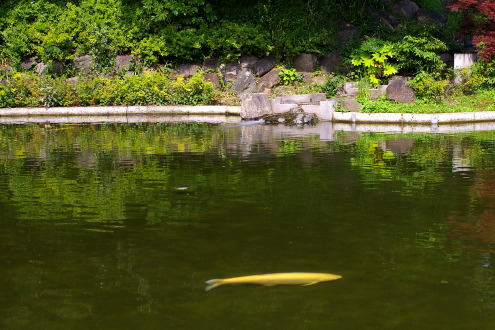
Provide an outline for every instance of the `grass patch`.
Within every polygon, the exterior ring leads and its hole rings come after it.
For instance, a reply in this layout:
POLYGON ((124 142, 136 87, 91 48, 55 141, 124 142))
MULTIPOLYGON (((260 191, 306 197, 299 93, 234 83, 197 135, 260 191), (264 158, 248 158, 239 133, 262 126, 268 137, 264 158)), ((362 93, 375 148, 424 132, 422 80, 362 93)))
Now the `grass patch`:
POLYGON ((452 113, 463 112, 486 111, 495 111, 495 89, 493 90, 483 90, 474 95, 453 97, 441 102, 426 102, 418 99, 415 103, 409 104, 396 103, 390 100, 382 99, 375 101, 370 101, 364 102, 361 112, 370 113, 452 113))

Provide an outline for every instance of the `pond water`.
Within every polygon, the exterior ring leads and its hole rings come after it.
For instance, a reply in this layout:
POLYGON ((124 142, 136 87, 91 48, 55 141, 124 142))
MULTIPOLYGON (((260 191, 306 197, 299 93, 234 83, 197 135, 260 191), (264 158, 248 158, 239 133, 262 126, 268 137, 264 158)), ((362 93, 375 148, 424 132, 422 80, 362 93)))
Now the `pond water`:
POLYGON ((193 123, 159 124, 23 125, 0 125, 0 322, 1 329, 450 329, 494 329, 495 321, 495 131, 454 134, 357 133, 333 130, 323 124, 302 129, 258 125, 238 127, 193 123), (277 272, 322 272, 342 275, 342 279, 309 286, 224 286, 205 292, 205 280, 277 272))

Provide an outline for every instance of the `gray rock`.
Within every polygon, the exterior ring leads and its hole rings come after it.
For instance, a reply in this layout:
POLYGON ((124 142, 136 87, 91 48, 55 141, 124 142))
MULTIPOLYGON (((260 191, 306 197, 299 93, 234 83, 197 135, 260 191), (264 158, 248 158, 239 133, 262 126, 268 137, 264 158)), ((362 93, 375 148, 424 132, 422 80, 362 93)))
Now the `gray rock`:
POLYGON ((273 70, 269 72, 260 78, 258 82, 256 87, 256 91, 260 93, 265 91, 265 89, 270 89, 279 84, 280 82, 280 70, 276 69, 278 70, 273 70))
POLYGON ((203 70, 215 69, 219 67, 220 66, 220 62, 219 58, 215 57, 210 57, 212 58, 205 59, 203 62, 202 66, 203 70))
POLYGON ((253 71, 258 77, 262 77, 263 76, 269 72, 275 67, 276 63, 276 61, 274 57, 263 57, 256 62, 254 66, 254 71, 253 71))
POLYGON ((65 70, 65 66, 61 62, 57 61, 53 61, 53 62, 49 64, 45 64, 44 62, 37 63, 35 67, 35 72, 39 74, 43 74, 48 72, 55 73, 61 73, 65 70))
POLYGON ((342 108, 351 112, 359 112, 359 111, 362 106, 359 102, 353 99, 341 99, 343 100, 339 100, 339 104, 342 108))
POLYGON ((258 62, 259 59, 257 57, 253 56, 243 56, 238 60, 240 61, 241 69, 247 69, 251 71, 254 71, 254 69, 256 62, 258 62))
POLYGON ((339 72, 342 67, 343 62, 344 58, 341 54, 336 52, 333 52, 328 54, 323 57, 320 63, 320 70, 324 73, 332 73, 339 72))
POLYGON ((69 77, 71 78, 67 78, 66 81, 67 83, 72 85, 76 85, 79 79, 79 77, 69 77))
POLYGON ((238 94, 243 93, 250 93, 254 91, 256 87, 256 81, 254 76, 251 71, 247 70, 243 70, 238 76, 237 80, 234 83, 231 88, 231 90, 237 92, 238 94))
POLYGON ((426 10, 420 9, 417 13, 416 19, 418 23, 431 24, 441 27, 446 26, 448 23, 448 19, 446 15, 435 11, 426 10))
POLYGON ((227 82, 235 82, 239 73, 241 69, 240 63, 230 63, 226 64, 223 71, 224 77, 224 81, 227 82))
POLYGON ((314 76, 311 78, 311 82, 312 84, 321 85, 325 84, 326 80, 327 82, 327 77, 323 76, 314 76))
POLYGON ((319 119, 316 115, 312 113, 305 113, 301 107, 296 107, 285 112, 274 114, 268 114, 261 117, 264 121, 265 124, 276 124, 295 125, 312 124, 316 123, 319 119))
POLYGON ((251 93, 249 94, 244 94, 240 95, 241 105, 241 110, 240 114, 242 119, 251 119, 258 118, 271 113, 271 103, 267 95, 263 93, 251 93))
POLYGON ((312 93, 314 94, 310 94, 310 99, 312 103, 318 102, 326 100, 326 96, 325 93, 312 93))
POLYGON ((312 78, 313 72, 299 72, 302 78, 302 81, 307 84, 310 84, 312 82, 312 78))
POLYGON ((316 55, 308 53, 304 53, 297 55, 293 60, 293 65, 297 72, 313 72, 315 68, 317 62, 317 58, 316 55))
POLYGON ((204 80, 208 82, 211 82, 215 90, 216 89, 220 89, 221 86, 219 77, 217 73, 213 72, 212 72, 204 75, 204 80))
POLYGON ((345 22, 341 22, 339 25, 338 39, 340 43, 345 45, 346 44, 351 40, 353 39, 358 30, 355 26, 349 23, 345 22))
POLYGON ((396 14, 402 16, 407 19, 411 19, 412 18, 418 13, 419 9, 418 5, 414 2, 409 0, 403 0, 393 6, 393 9, 396 14))
POLYGON ((400 76, 394 76, 389 82, 388 86, 386 90, 386 97, 396 102, 403 103, 413 103, 416 99, 413 89, 407 85, 408 78, 400 76))
POLYGON ((195 75, 197 71, 198 65, 196 64, 182 64, 175 68, 178 75, 182 75, 185 78, 189 78, 195 75))
POLYGON ((36 59, 34 57, 30 57, 25 59, 20 63, 20 66, 26 70, 30 70, 31 69, 35 66, 36 66, 36 59))
POLYGON ((350 96, 357 96, 358 92, 358 87, 356 82, 345 82, 343 85, 343 87, 344 93, 350 96))
POLYGON ((392 31, 401 26, 400 22, 396 17, 385 11, 381 10, 375 15, 375 23, 383 25, 387 27, 392 31))
POLYGON ((74 58, 73 62, 73 66, 76 71, 81 74, 90 74, 93 69, 94 61, 94 59, 92 55, 82 55, 74 58))
POLYGON ((13 71, 14 71, 13 67, 8 65, 1 65, 0 63, 0 73, 9 73, 13 71))
POLYGON ((42 62, 38 63, 35 67, 35 72, 39 74, 42 74, 48 67, 49 66, 42 62))
POLYGON ((442 54, 438 54, 440 58, 440 60, 444 62, 447 66, 448 67, 453 67, 454 65, 454 55, 449 53, 440 53, 442 54))
POLYGON ((7 79, 4 78, 0 80, 0 84, 5 87, 6 85, 7 87, 7 79))
POLYGON ((132 65, 135 61, 135 60, 134 56, 130 55, 119 55, 115 57, 115 67, 116 71, 120 72, 121 71, 128 71, 132 65))

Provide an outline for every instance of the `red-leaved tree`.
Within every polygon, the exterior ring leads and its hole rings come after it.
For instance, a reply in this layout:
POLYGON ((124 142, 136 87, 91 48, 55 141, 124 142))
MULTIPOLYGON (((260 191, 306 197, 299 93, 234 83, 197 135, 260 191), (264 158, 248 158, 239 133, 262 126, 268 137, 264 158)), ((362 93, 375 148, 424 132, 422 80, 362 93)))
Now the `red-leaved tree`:
POLYGON ((464 13, 464 19, 462 24, 463 32, 471 34, 473 37, 473 41, 478 48, 478 56, 486 61, 491 60, 495 58, 495 0, 452 0, 449 5, 449 9, 453 11, 464 13))

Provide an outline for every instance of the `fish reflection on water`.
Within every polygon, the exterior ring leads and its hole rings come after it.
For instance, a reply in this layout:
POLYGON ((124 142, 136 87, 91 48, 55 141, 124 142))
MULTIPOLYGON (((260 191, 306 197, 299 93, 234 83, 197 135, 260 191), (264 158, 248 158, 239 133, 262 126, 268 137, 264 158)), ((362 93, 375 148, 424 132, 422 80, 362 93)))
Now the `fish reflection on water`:
POLYGON ((285 285, 295 285, 299 284, 303 286, 307 286, 322 282, 336 280, 342 278, 342 276, 338 275, 323 273, 309 273, 294 272, 290 273, 280 273, 256 275, 245 276, 223 279, 212 279, 205 282, 209 285, 204 289, 207 291, 219 286, 227 284, 258 284, 266 286, 285 285))

